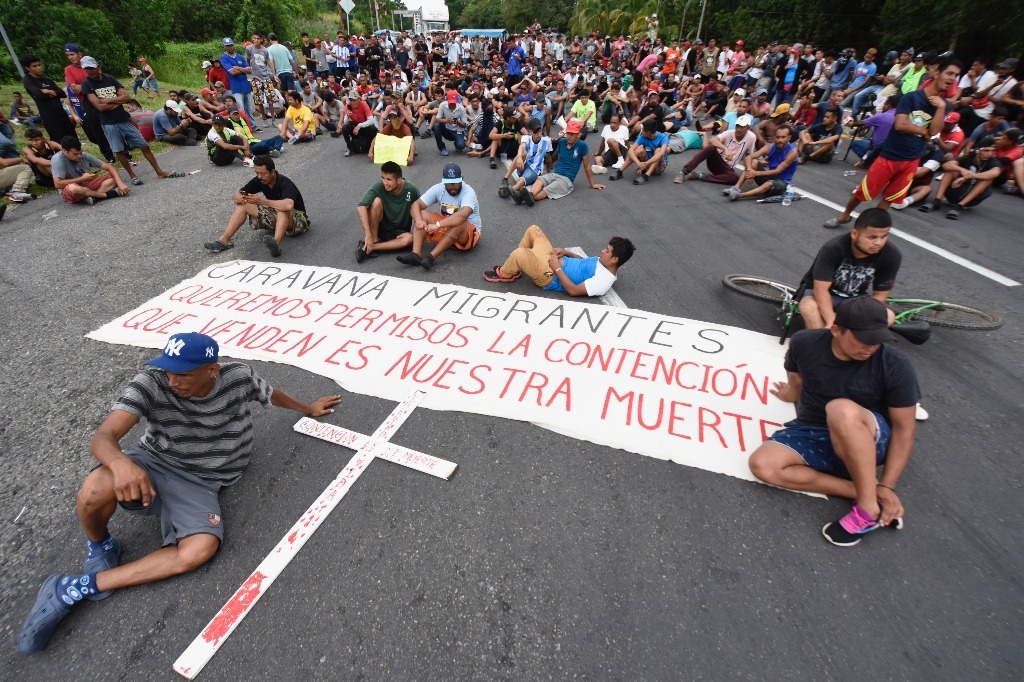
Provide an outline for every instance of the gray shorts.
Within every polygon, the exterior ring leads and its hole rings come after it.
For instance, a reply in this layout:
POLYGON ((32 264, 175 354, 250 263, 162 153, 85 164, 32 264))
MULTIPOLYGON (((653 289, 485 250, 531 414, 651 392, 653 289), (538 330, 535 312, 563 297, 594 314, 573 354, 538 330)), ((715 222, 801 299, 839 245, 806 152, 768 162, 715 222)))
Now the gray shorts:
POLYGON ((548 198, 554 200, 562 198, 569 195, 573 191, 574 187, 573 182, 566 177, 555 173, 548 173, 543 175, 539 178, 543 183, 544 190, 548 198))
POLYGON ((141 149, 147 149, 149 145, 140 132, 132 123, 117 123, 113 124, 103 124, 101 127, 112 151, 116 153, 124 152, 134 148, 141 149))
POLYGON ((143 516, 159 516, 163 539, 162 546, 176 545, 182 538, 201 533, 211 534, 223 541, 224 532, 218 496, 220 488, 218 484, 202 480, 193 474, 168 465, 141 447, 133 447, 124 452, 147 473, 157 493, 148 507, 142 507, 140 502, 120 502, 120 506, 131 513, 143 516))

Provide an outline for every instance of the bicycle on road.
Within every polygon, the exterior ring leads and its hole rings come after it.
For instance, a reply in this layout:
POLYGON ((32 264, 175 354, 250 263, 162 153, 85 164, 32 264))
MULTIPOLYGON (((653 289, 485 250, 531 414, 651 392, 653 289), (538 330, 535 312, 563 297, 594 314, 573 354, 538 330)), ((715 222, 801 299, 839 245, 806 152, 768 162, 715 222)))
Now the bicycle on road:
MULTIPOLYGON (((994 314, 959 304, 923 299, 895 298, 889 297, 886 303, 895 313, 895 321, 891 329, 911 342, 920 345, 929 339, 931 326, 970 330, 991 330, 999 328, 1003 323, 1000 317, 994 314)), ((766 278, 732 273, 723 279, 723 284, 728 288, 744 296, 777 304, 779 308, 777 318, 783 321, 784 328, 779 343, 784 344, 790 333, 794 317, 799 316, 798 306, 803 290, 766 278)))

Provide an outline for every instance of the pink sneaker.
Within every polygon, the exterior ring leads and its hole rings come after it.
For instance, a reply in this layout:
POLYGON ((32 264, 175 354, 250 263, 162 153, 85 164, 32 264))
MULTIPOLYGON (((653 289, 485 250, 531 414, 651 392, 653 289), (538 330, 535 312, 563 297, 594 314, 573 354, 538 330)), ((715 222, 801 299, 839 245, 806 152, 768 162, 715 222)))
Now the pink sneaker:
POLYGON ((879 528, 878 519, 872 517, 855 502, 850 511, 838 521, 832 522, 823 527, 822 532, 827 541, 835 545, 844 547, 853 546, 859 543, 862 535, 879 528))

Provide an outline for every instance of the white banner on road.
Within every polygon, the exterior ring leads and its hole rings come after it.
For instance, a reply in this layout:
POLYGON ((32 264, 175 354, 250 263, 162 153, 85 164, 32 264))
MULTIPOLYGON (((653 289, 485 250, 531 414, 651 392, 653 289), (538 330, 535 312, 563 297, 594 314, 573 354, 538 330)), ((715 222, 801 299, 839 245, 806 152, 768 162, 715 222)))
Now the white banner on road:
POLYGON ((170 334, 195 330, 217 339, 223 356, 286 363, 334 379, 348 391, 398 401, 414 388, 427 392, 422 408, 476 413, 526 421, 573 437, 748 480, 747 456, 779 425, 793 417, 793 408, 768 394, 772 381, 784 379, 783 350, 776 338, 736 328, 628 309, 612 308, 571 300, 516 295, 504 287, 485 290, 297 264, 234 261, 214 265, 88 335, 99 341, 161 348, 170 334))

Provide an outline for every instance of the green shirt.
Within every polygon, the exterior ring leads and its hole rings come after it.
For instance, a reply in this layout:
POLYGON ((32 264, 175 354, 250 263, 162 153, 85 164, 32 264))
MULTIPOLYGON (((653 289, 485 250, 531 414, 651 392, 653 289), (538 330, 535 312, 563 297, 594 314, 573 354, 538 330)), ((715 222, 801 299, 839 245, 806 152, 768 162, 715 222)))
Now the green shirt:
POLYGON ((420 197, 420 191, 406 178, 402 191, 396 194, 387 191, 380 180, 369 187, 358 203, 358 206, 369 207, 376 198, 380 198, 383 205, 384 220, 382 222, 396 228, 407 228, 411 222, 411 207, 420 197))

